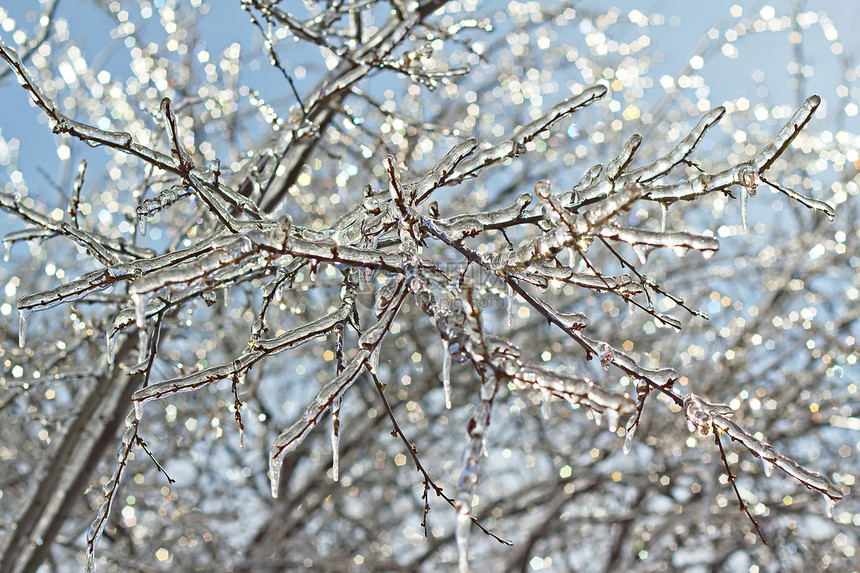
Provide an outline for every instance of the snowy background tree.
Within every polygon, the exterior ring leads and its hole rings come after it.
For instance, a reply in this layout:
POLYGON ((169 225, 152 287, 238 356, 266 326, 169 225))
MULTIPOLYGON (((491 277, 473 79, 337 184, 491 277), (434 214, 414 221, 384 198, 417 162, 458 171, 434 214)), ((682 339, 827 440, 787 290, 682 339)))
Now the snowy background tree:
POLYGON ((858 468, 858 141, 856 6, 807 1, 752 9, 720 2, 674 14, 642 2, 333 1, 300 3, 170 1, 72 3, 47 0, 0 8, 0 155, 4 241, 0 411, 0 571, 46 570, 371 571, 468 569, 470 561, 492 571, 766 571, 849 570, 856 559, 858 504, 850 494, 858 468))

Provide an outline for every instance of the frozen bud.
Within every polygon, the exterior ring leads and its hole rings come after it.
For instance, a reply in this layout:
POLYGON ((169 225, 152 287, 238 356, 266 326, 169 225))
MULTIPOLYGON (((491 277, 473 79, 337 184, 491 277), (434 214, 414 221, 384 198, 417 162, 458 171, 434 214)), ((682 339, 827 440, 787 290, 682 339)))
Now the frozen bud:
POLYGON ((549 180, 543 179, 535 182, 535 192, 538 198, 545 200, 548 199, 551 193, 551 185, 549 180))

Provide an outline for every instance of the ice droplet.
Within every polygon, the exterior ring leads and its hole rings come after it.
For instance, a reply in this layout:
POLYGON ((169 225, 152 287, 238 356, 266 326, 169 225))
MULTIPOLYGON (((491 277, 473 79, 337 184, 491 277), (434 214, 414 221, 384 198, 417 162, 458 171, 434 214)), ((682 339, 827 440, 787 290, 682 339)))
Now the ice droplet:
POLYGON ((19 321, 19 330, 18 343, 20 348, 23 348, 25 346, 27 325, 28 320, 31 310, 27 309, 18 309, 19 321))
POLYGON ((677 257, 682 258, 686 255, 689 249, 688 247, 682 246, 675 246, 673 247, 672 248, 673 252, 677 257))
POLYGON ((131 294, 131 299, 135 306, 135 318, 137 327, 142 329, 145 325, 146 307, 146 299, 144 295, 140 293, 131 294))
POLYGON ((5 240, 3 241, 4 245, 4 254, 3 258, 4 262, 9 262, 11 256, 11 252, 12 242, 10 241, 5 240))
POLYGON ((747 206, 748 202, 749 194, 748 188, 742 184, 740 192, 740 200, 741 212, 742 224, 744 231, 748 231, 748 225, 747 206))
POLYGON ((766 477, 770 477, 772 476, 774 464, 768 460, 762 457, 763 470, 766 477))
POLYGON ((332 455, 332 477, 335 482, 339 481, 339 448, 340 426, 340 419, 339 415, 342 399, 340 396, 332 402, 331 411, 331 433, 332 455))
POLYGON ((833 518, 834 508, 837 501, 830 497, 825 494, 824 496, 825 512, 826 516, 831 519, 833 518))
POLYGON ((446 409, 452 409, 451 394, 451 361, 452 363, 449 341, 443 338, 443 355, 442 378, 446 409))
POLYGON ((148 217, 146 214, 138 213, 137 218, 137 227, 142 237, 146 235, 147 225, 147 221, 148 217))

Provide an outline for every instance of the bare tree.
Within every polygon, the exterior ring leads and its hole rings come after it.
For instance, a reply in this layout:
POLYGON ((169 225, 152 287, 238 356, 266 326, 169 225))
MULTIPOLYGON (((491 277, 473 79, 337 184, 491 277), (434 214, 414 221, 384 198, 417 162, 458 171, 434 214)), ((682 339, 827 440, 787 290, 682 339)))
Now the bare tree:
POLYGON ((850 570, 857 541, 858 505, 844 498, 856 475, 858 290, 856 66, 832 16, 795 3, 792 12, 731 6, 678 71, 660 73, 654 45, 675 18, 641 10, 558 4, 419 1, 240 2, 249 43, 218 43, 226 2, 94 2, 112 22, 101 52, 71 27, 64 3, 46 0, 21 21, 0 10, 2 75, 3 116, 23 111, 24 94, 53 132, 58 156, 27 167, 24 145, 0 122, 6 256, 0 411, 0 570, 18 572, 100 566, 102 570, 367 571, 469 569, 470 559, 491 570, 736 571, 850 570), (755 91, 728 93, 706 74, 753 47, 762 34, 774 34, 792 48, 788 88, 770 95, 777 73, 752 72, 755 91), (826 44, 842 77, 833 94, 813 95, 808 48, 826 44), (814 115, 832 95, 824 128, 814 115))

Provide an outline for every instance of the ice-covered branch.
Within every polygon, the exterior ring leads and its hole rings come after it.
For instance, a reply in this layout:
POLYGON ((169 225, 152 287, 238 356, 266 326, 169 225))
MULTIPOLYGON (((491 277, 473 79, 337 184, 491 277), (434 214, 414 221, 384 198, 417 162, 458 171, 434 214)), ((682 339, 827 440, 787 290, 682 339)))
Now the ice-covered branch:
POLYGON ((330 410, 332 403, 343 395, 366 368, 375 371, 383 337, 387 333, 408 292, 402 279, 397 284, 396 293, 387 306, 376 324, 366 330, 359 338, 357 352, 345 367, 342 372, 323 387, 306 407, 301 417, 291 426, 283 431, 272 444, 269 457, 269 474, 272 496, 277 498, 280 478, 280 470, 285 457, 301 443, 318 423, 323 414, 330 410))
POLYGON ((833 484, 827 477, 819 473, 808 470, 793 460, 781 454, 769 444, 757 438, 748 432, 731 419, 734 410, 727 404, 709 402, 692 393, 684 397, 684 411, 691 431, 698 430, 703 436, 712 431, 724 433, 761 459, 764 466, 765 474, 770 477, 774 465, 807 487, 821 493, 827 498, 828 513, 832 512, 833 504, 843 498, 844 492, 833 484))

